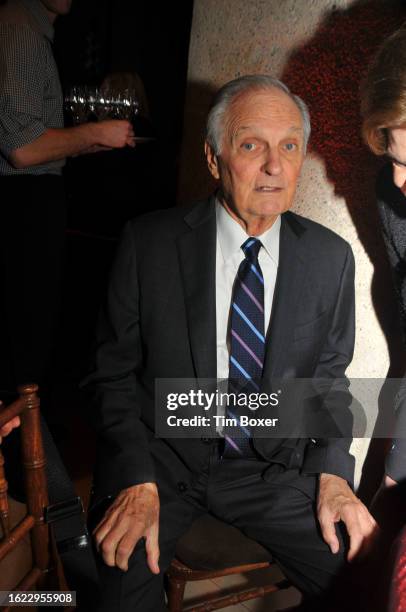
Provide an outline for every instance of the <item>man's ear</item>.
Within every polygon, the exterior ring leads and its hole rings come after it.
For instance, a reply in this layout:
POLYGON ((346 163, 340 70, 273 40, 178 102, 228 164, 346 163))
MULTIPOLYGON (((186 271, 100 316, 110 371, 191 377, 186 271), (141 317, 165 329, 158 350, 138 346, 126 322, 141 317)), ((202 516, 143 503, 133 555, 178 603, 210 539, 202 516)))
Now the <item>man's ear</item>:
POLYGON ((206 140, 205 145, 205 152, 208 168, 213 177, 217 180, 221 179, 220 178, 218 159, 212 148, 210 144, 206 140))

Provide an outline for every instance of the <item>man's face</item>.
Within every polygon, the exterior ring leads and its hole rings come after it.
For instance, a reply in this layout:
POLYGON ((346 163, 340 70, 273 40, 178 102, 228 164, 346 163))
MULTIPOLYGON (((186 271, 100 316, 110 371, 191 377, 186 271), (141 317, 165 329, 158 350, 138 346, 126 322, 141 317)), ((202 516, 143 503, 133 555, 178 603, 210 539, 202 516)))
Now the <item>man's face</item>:
POLYGON ((303 129, 301 113, 293 101, 282 91, 276 88, 271 90, 261 91, 249 91, 238 96, 231 104, 225 117, 221 153, 217 157, 206 143, 206 154, 209 168, 213 176, 221 181, 223 196, 223 203, 232 215, 246 228, 260 227, 262 232, 273 224, 276 217, 291 207, 304 157, 303 140, 303 129))
POLYGON ((392 162, 393 170, 393 179, 396 186, 401 190, 404 195, 406 195, 406 128, 394 128, 389 131, 388 147, 387 152, 392 162))
POLYGON ((49 13, 51 13, 53 16, 64 15, 68 14, 71 8, 72 0, 40 0, 49 13))

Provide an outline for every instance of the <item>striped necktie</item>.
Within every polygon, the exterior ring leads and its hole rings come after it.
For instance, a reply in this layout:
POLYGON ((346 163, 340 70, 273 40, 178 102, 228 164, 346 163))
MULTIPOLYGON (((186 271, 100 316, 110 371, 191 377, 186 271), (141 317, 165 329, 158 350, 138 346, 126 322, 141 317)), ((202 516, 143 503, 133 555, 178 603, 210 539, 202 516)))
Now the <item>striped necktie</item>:
MULTIPOLYGON (((245 259, 240 263, 235 282, 231 310, 230 340, 229 381, 229 393, 242 394, 259 393, 260 380, 262 376, 265 348, 264 315, 264 280, 258 260, 258 254, 262 244, 257 238, 248 238, 241 247, 245 255, 245 259)), ((235 434, 225 435, 225 444, 223 457, 231 458, 255 456, 250 441, 250 432, 247 427, 239 426, 235 434)), ((239 423, 238 412, 238 406, 228 405, 225 416, 235 418, 239 423)), ((244 409, 245 415, 251 411, 244 409)))

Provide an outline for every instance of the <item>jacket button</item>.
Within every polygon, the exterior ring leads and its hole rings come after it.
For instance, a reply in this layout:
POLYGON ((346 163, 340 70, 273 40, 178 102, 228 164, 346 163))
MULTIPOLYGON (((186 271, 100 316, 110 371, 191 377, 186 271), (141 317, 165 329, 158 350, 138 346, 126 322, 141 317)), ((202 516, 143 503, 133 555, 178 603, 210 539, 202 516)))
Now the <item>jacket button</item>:
POLYGON ((202 436, 201 441, 204 444, 210 444, 212 443, 212 439, 211 438, 203 437, 202 436))
POLYGON ((185 482, 181 481, 182 482, 178 482, 178 489, 180 493, 181 493, 185 492, 188 488, 187 484, 185 482))

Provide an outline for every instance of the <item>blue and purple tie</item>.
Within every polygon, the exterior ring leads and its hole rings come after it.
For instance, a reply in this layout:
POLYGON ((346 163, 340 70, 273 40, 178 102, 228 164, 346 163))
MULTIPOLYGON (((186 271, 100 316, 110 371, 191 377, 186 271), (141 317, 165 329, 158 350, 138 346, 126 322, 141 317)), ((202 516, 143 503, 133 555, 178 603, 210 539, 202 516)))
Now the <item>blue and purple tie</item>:
MULTIPOLYGON (((258 260, 258 254, 262 244, 257 238, 248 238, 242 246, 245 256, 239 267, 235 282, 231 308, 230 337, 229 382, 229 393, 242 394, 258 393, 262 376, 265 348, 264 315, 264 278, 258 260)), ((223 457, 227 458, 248 457, 254 456, 249 428, 240 426, 234 435, 225 433, 225 443, 223 457)), ((225 416, 235 418, 239 423, 238 407, 228 405, 225 416)), ((245 415, 251 411, 244 409, 245 415)))

